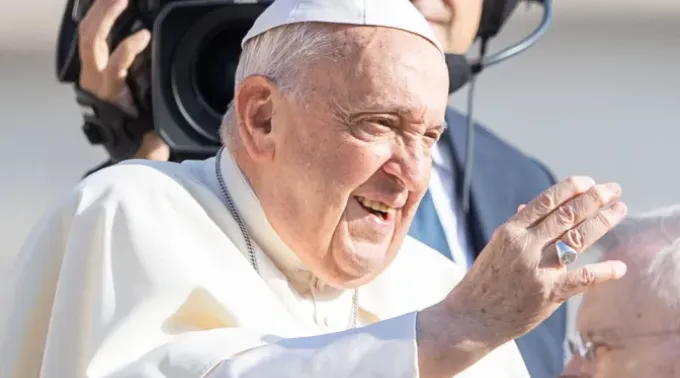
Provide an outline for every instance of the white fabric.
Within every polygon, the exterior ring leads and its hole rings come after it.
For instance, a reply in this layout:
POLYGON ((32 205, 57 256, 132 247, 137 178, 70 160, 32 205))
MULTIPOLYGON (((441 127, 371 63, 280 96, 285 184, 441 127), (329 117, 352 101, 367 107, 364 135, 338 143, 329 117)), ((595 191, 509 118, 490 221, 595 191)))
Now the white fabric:
MULTIPOLYGON (((238 226, 221 201, 213 160, 181 163, 131 161, 107 168, 88 177, 60 202, 34 229, 15 263, 10 280, 2 285, 9 295, 1 305, 4 320, 0 326, 0 376, 4 378, 82 378, 127 377, 131 378, 362 377, 417 377, 416 311, 442 300, 464 273, 441 255, 408 237, 393 264, 373 282, 358 289, 359 321, 363 328, 342 332, 352 309, 347 294, 330 291, 294 264, 280 268, 292 251, 283 247, 268 223, 253 192, 227 153, 222 164, 231 194, 239 205, 255 239, 259 274, 248 263, 245 241, 238 226), (312 296, 292 290, 298 284, 309 286, 312 296), (320 319, 315 315, 317 302, 328 306, 320 319), (283 274, 293 273, 289 281, 283 274)), ((510 342, 488 355, 458 377, 529 377, 515 344, 510 342)))
POLYGON ((462 210, 457 199, 455 188, 455 168, 450 148, 444 143, 438 143, 432 152, 433 166, 429 186, 435 208, 445 234, 447 240, 447 244, 452 255, 453 261, 460 267, 468 271, 474 262, 474 255, 469 243, 465 226, 465 222, 458 221, 463 217, 462 210))
POLYGON ((307 22, 314 22, 385 27, 403 30, 420 36, 430 41, 444 54, 443 50, 432 29, 424 17, 413 5, 409 0, 275 0, 257 19, 242 41, 242 47, 252 38, 274 28, 284 25, 307 22))

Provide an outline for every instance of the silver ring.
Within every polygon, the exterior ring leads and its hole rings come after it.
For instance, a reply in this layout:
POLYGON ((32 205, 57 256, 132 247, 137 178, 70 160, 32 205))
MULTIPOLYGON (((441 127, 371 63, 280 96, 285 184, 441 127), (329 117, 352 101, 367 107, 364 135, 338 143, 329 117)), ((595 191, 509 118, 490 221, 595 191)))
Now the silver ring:
POLYGON ((577 260, 578 254, 575 250, 563 241, 559 239, 555 244, 558 259, 561 265, 569 265, 573 263, 577 260))

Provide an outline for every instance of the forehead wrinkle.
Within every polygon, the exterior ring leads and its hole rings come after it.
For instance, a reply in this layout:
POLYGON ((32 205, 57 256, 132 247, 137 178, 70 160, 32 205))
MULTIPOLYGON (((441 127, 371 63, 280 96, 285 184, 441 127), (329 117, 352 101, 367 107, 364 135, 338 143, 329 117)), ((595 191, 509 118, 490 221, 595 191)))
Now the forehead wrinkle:
POLYGON ((654 290, 646 273, 648 265, 640 262, 625 261, 629 264, 629 273, 620 280, 603 284, 586 293, 578 313, 577 324, 578 331, 591 333, 599 338, 614 341, 629 334, 642 334, 666 331, 673 327, 678 314, 678 309, 673 310, 663 306, 654 290))
POLYGON ((427 113, 433 104, 430 97, 432 88, 427 84, 431 73, 427 70, 423 55, 418 53, 427 42, 406 32, 384 28, 371 33, 368 37, 371 41, 360 53, 354 83, 366 91, 357 91, 356 96, 357 111, 372 112, 386 111, 394 113, 417 122, 423 122, 427 117, 427 113))
POLYGON ((412 79, 400 82, 390 81, 389 77, 408 76, 404 70, 413 71, 419 74, 422 70, 415 67, 406 65, 403 61, 396 62, 392 66, 381 64, 382 67, 377 67, 373 70, 358 69, 352 81, 352 88, 358 89, 351 92, 349 96, 353 113, 391 113, 414 122, 425 122, 431 104, 427 104, 428 98, 417 91, 414 85, 408 85, 408 81, 414 80, 419 75, 414 75, 412 79))
POLYGON ((430 43, 415 36, 408 37, 408 33, 388 28, 353 26, 340 26, 335 27, 333 31, 336 46, 333 50, 334 59, 326 60, 327 65, 317 65, 309 75, 314 80, 309 85, 318 89, 315 94, 316 99, 325 102, 328 109, 338 120, 348 121, 350 117, 362 113, 393 113, 411 121, 426 123, 438 127, 442 126, 443 119, 427 120, 428 112, 432 106, 431 87, 422 84, 427 82, 425 76, 430 74, 423 66, 424 62, 422 56, 416 52, 424 48, 417 46, 430 43))

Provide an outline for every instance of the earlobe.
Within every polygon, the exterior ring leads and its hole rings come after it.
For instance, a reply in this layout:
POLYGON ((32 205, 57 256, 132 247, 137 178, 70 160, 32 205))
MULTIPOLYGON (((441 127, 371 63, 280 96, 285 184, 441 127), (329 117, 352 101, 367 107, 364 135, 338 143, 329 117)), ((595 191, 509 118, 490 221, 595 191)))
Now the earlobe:
POLYGON ((272 132, 273 102, 274 94, 277 90, 276 84, 266 77, 261 75, 253 75, 244 79, 237 88, 235 95, 237 126, 242 143, 248 153, 253 160, 262 161, 271 159, 274 154, 274 144, 272 132))

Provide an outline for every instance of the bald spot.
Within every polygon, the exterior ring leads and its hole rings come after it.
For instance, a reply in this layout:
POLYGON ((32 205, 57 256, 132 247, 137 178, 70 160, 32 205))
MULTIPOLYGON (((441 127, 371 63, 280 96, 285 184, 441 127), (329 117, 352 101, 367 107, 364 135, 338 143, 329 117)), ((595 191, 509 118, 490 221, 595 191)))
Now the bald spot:
MULTIPOLYGON (((645 334, 675 330, 680 331, 680 308, 677 308, 678 298, 670 298, 666 295, 679 295, 677 287, 667 287, 665 283, 659 288, 657 273, 662 269, 651 269, 658 264, 669 264, 678 253, 666 254, 668 248, 678 248, 678 244, 672 244, 660 233, 646 233, 645 237, 639 236, 624 245, 613 243, 609 244, 610 249, 604 254, 604 260, 620 260, 628 265, 627 273, 622 279, 604 284, 592 289, 585 294, 578 313, 577 327, 582 334, 610 341, 632 334, 645 334)), ((664 269, 673 268, 666 265, 664 269)), ((678 272, 677 266, 673 269, 678 272)))

